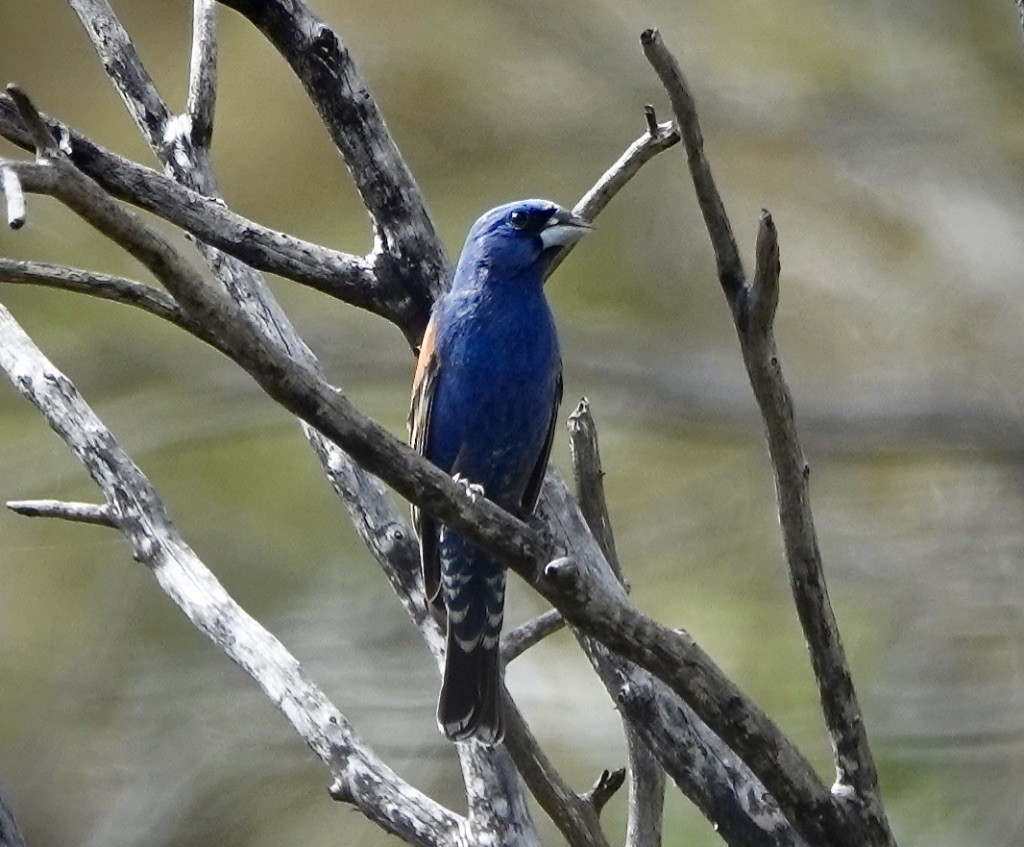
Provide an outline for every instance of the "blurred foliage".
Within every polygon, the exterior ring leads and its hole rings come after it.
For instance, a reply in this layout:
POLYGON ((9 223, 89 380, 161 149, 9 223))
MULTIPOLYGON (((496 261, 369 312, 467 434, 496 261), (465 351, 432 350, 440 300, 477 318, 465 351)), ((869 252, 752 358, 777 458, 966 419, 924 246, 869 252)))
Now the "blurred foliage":
MULTIPOLYGON (((636 44, 641 29, 656 24, 679 57, 698 97, 709 153, 742 247, 751 250, 757 210, 770 207, 781 232, 784 289, 777 332, 814 468, 813 493, 832 594, 880 763, 889 813, 903 846, 1020 843, 1019 794, 1024 787, 1022 525, 1024 174, 1024 62, 1011 1, 657 0, 536 3, 525 0, 316 0, 315 6, 348 42, 420 182, 451 253, 478 212, 517 195, 574 202, 642 129, 642 104, 667 105, 636 44)), ((188 626, 109 530, 0 517, 0 777, 32 844, 389 844, 363 817, 326 799, 326 775, 249 682, 188 626)), ((600 218, 599 233, 576 252, 549 288, 564 336, 568 402, 587 393, 597 413, 619 546, 639 603, 671 625, 684 626, 794 735, 828 778, 828 750, 782 560, 767 460, 699 215, 677 149, 652 163, 600 218)), ((277 634, 397 770, 443 802, 461 803, 455 755, 434 731, 435 668, 325 486, 296 426, 225 360, 151 317, 68 295, 5 286, 0 297, 79 387, 157 485, 188 540, 244 606, 277 634)), ((370 248, 365 213, 313 110, 282 60, 242 18, 225 10, 214 154, 224 194, 236 210, 270 225, 353 252, 370 248)), ((41 107, 122 154, 153 164, 69 7, 57 0, 4 0, 0 8, 0 71, 26 88, 41 107)), ((515 662, 509 684, 556 760, 579 788, 624 759, 615 710, 564 633, 515 662)), ((411 360, 398 332, 368 315, 276 279, 273 287, 336 381, 370 414, 402 433, 411 360)), ((0 496, 96 498, 87 479, 29 406, 0 389, 0 496)), ((0 233, 0 252, 137 275, 135 264, 53 203, 32 197, 27 227, 0 233)), ((191 3, 125 0, 115 4, 164 96, 178 109, 184 100, 191 3)), ((719 844, 707 822, 671 792, 667 843, 719 844)), ((510 614, 517 621, 540 609, 536 599, 516 585, 510 614)), ((621 797, 607 811, 611 833, 624 825, 621 797)), ((554 460, 569 468, 563 443, 554 460)))

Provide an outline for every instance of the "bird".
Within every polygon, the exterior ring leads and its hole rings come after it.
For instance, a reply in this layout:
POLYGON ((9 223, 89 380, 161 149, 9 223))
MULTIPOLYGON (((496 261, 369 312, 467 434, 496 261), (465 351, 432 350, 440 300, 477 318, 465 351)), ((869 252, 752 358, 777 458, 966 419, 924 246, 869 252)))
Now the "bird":
MULTIPOLYGON (((436 300, 422 339, 413 382, 408 431, 413 448, 468 489, 472 496, 482 495, 522 520, 530 516, 536 506, 552 445, 557 411, 562 395, 562 363, 555 322, 543 290, 552 258, 592 230, 587 220, 549 200, 533 199, 503 204, 483 214, 470 229, 448 290, 436 300)), ((420 541, 422 574, 427 601, 446 611, 446 650, 436 718, 440 731, 452 741, 474 740, 491 746, 503 739, 502 684, 499 648, 505 595, 505 569, 500 560, 414 506, 413 525, 420 541)))

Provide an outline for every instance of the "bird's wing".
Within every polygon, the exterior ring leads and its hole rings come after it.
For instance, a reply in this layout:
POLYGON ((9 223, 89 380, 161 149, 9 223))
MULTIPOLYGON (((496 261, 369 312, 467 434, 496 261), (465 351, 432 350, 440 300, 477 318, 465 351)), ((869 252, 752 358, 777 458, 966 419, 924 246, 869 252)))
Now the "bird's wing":
MULTIPOLYGON (((432 401, 435 393, 439 368, 436 354, 436 324, 432 318, 423 337, 414 380, 408 422, 411 446, 423 456, 426 452, 428 443, 432 401)), ((438 533, 436 521, 414 505, 412 511, 413 526, 420 541, 422 574, 428 602, 434 601, 438 594, 440 583, 440 571, 437 544, 438 533)))
POLYGON ((545 441, 537 462, 529 478, 522 501, 522 512, 524 517, 531 515, 535 509, 540 493, 553 442, 559 407, 562 399, 563 389, 562 367, 559 360, 556 385, 549 423, 545 441))

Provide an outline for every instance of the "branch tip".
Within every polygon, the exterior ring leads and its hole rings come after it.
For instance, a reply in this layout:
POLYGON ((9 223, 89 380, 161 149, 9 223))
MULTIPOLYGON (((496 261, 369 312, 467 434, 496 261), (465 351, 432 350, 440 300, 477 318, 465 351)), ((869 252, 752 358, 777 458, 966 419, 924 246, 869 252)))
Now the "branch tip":
POLYGON ((113 513, 108 504, 98 504, 50 500, 25 500, 21 501, 9 501, 5 504, 9 510, 26 517, 55 518, 80 523, 116 528, 113 513))
POLYGON ((544 639, 564 628, 565 622, 560 612, 556 609, 549 610, 525 622, 504 635, 501 640, 501 651, 503 662, 507 665, 544 639))
POLYGON ((748 306, 748 328, 764 332, 771 331, 778 303, 779 289, 780 258, 777 231, 770 213, 762 208, 759 218, 755 247, 755 271, 748 295, 750 299, 748 306))
POLYGON ((32 140, 38 157, 59 155, 60 151, 41 116, 29 96, 16 83, 8 83, 5 89, 13 101, 32 140))
POLYGON ((564 556, 551 561, 544 567, 543 572, 545 577, 559 583, 568 584, 575 582, 579 570, 578 565, 572 557, 564 556))
POLYGON ((648 134, 652 137, 656 137, 659 133, 660 128, 657 121, 657 117, 655 107, 651 104, 646 104, 644 107, 644 111, 648 134))
POLYGON ((623 785, 626 777, 626 768, 620 768, 613 771, 605 769, 598 778, 591 789, 583 795, 582 799, 593 807, 599 815, 606 804, 623 785))
POLYGON ((23 226, 26 220, 26 207, 24 194, 20 179, 14 169, 4 166, 0 166, 0 190, 4 195, 7 211, 7 219, 9 227, 13 230, 18 230, 23 226))

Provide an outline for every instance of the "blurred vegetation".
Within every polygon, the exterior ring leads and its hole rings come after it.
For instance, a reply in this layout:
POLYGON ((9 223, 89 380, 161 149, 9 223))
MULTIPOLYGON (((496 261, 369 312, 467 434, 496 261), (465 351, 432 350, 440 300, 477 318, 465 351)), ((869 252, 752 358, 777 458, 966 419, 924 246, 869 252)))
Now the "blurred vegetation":
MULTIPOLYGON (((657 24, 681 60, 699 99, 709 154, 742 245, 751 251, 757 210, 769 207, 780 229, 784 279, 777 333, 814 468, 813 492, 830 588, 867 715, 891 819, 903 845, 1011 844, 1024 840, 1019 798, 1024 785, 1024 615, 1021 457, 1024 453, 1024 300, 1024 67, 1020 32, 1011 0, 862 0, 529 2, 525 0, 314 0, 314 5, 348 42, 420 182, 451 253, 481 210, 518 195, 574 202, 642 129, 642 104, 668 109, 636 42, 641 29, 657 24)), ((326 799, 326 775, 247 679, 189 627, 111 531, 21 519, 0 514, 0 778, 32 844, 388 844, 364 819, 326 799)), ((829 756, 781 555, 767 460, 698 211, 677 149, 651 164, 615 202, 549 287, 563 335, 567 406, 587 393, 598 417, 619 548, 640 604, 668 623, 686 627, 802 744, 827 777, 829 756)), ((4 286, 0 298, 69 375, 160 489, 185 535, 241 603, 276 633, 399 772, 444 802, 461 802, 455 755, 432 726, 436 671, 324 484, 296 426, 229 363, 154 318, 67 295, 4 286)), ((224 193, 233 208, 264 223, 353 252, 369 249, 367 220, 338 157, 285 64, 242 18, 222 14, 221 82, 214 153, 224 193)), ((39 106, 122 154, 153 164, 73 14, 60 0, 5 0, 0 8, 0 72, 32 93, 39 106)), ((509 684, 557 761, 579 788, 624 758, 614 710, 569 638, 561 634, 512 665, 509 684)), ((403 431, 411 360, 398 332, 379 320, 277 280, 272 285, 336 382, 397 434, 403 431)), ((0 389, 0 497, 96 498, 89 481, 27 404, 0 389)), ((31 197, 28 226, 0 233, 0 252, 137 276, 135 264, 53 203, 31 197)), ((115 2, 163 94, 179 109, 185 93, 190 2, 115 2)), ((719 844, 700 816, 672 794, 667 843, 719 844)), ((517 587, 510 612, 518 620, 539 609, 535 598, 517 587)), ((607 810, 612 833, 624 824, 620 797, 607 810)), ((563 443, 554 460, 569 468, 563 443)))

